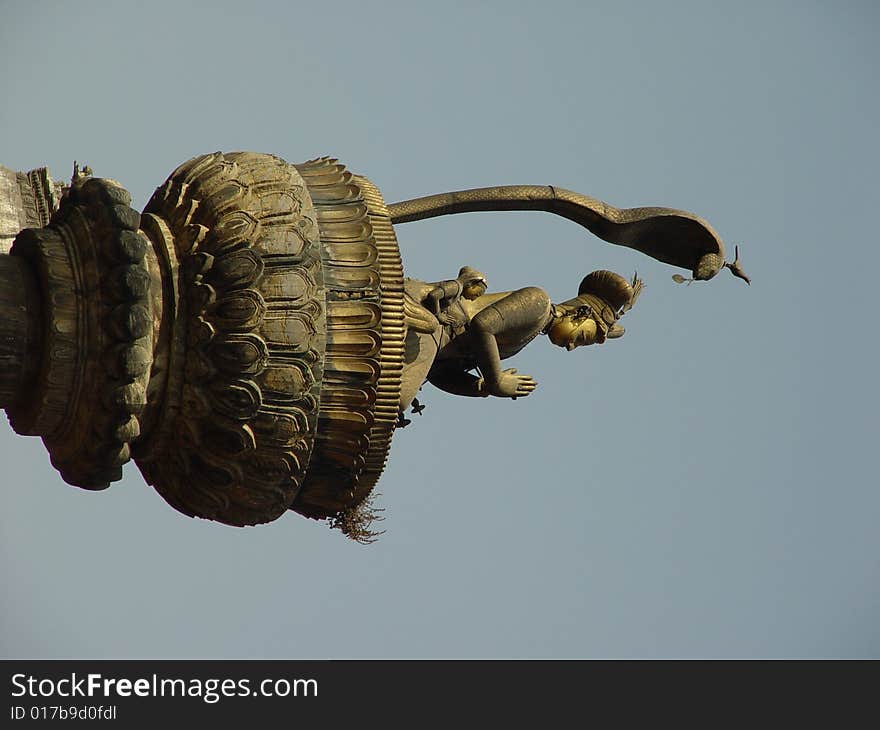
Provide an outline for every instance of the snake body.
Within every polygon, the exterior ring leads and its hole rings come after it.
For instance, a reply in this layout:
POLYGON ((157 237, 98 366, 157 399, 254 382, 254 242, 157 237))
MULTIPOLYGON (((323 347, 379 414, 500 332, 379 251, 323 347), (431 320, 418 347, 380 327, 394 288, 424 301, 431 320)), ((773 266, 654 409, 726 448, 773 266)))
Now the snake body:
POLYGON ((438 194, 399 202, 388 206, 392 223, 396 224, 457 213, 512 210, 517 211, 544 211, 564 217, 586 228, 596 236, 610 243, 636 249, 660 261, 691 271, 694 279, 710 279, 724 267, 724 247, 720 238, 707 221, 686 211, 661 207, 617 208, 597 199, 554 186, 515 185, 480 188, 438 194))

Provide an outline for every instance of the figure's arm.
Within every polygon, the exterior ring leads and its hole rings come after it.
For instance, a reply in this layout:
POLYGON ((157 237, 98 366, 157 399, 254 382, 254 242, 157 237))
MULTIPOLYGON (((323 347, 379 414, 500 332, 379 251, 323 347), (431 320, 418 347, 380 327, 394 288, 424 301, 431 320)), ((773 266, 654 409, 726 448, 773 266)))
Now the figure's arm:
POLYGON ((432 289, 427 295, 424 302, 425 305, 438 319, 441 311, 440 304, 443 297, 443 289, 438 286, 432 289))
POLYGON ((447 280, 445 281, 437 282, 426 296, 425 305, 433 314, 439 318, 441 313, 441 303, 445 300, 456 300, 461 291, 459 283, 455 280, 447 280))
POLYGON ((544 291, 536 287, 528 287, 513 292, 481 310, 471 320, 467 335, 470 348, 485 379, 485 388, 493 395, 513 398, 526 396, 534 390, 537 384, 531 376, 517 375, 515 369, 502 370, 496 335, 504 333, 524 332, 541 326, 548 315, 550 307, 549 297, 544 291))

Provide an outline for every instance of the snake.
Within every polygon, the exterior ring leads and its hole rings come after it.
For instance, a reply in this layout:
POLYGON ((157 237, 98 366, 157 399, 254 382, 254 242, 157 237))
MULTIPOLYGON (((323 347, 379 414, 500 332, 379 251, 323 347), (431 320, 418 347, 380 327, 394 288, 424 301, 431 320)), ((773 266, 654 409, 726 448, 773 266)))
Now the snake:
POLYGON ((464 212, 519 211, 542 211, 561 216, 582 226, 604 241, 637 250, 657 260, 690 271, 694 280, 704 281, 712 278, 725 267, 749 284, 749 280, 739 266, 738 249, 735 262, 725 263, 724 245, 720 237, 706 220, 687 211, 662 207, 618 208, 597 199, 555 186, 523 185, 507 185, 478 188, 436 194, 393 203, 387 207, 393 224, 403 223, 464 212))

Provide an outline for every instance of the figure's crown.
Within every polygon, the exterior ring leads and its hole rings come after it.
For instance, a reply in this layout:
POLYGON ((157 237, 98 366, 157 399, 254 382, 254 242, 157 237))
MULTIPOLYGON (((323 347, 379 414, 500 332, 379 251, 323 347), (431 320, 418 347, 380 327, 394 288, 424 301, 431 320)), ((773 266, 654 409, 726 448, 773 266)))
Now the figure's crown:
POLYGON ((633 289, 630 283, 617 273, 606 270, 597 270, 587 275, 582 281, 578 290, 578 295, 592 294, 604 301, 616 311, 628 304, 633 294, 633 289))

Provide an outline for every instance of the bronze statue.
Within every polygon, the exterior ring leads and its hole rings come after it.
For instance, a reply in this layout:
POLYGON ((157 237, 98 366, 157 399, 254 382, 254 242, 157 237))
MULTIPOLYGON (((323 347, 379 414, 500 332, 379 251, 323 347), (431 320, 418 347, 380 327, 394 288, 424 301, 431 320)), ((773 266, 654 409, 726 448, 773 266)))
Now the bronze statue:
POLYGON ((471 301, 485 294, 488 283, 484 275, 471 267, 465 266, 460 269, 458 277, 452 280, 446 280, 430 284, 428 293, 420 297, 422 305, 430 309, 441 324, 462 327, 467 323, 469 317, 460 303, 461 298, 471 301))
POLYGON ((120 478, 122 465, 133 459, 149 483, 182 513, 240 526, 272 521, 289 509, 311 518, 326 519, 356 540, 372 540, 370 495, 383 470, 395 428, 408 422, 403 416, 425 381, 456 395, 517 399, 532 394, 537 381, 501 364, 542 334, 567 351, 622 336, 619 320, 635 303, 643 286, 637 275, 630 281, 610 271, 596 271, 584 278, 575 297, 555 305, 537 286, 489 294, 485 275, 464 266, 456 279, 430 283, 405 279, 394 226, 423 218, 479 210, 540 210, 563 215, 610 243, 627 246, 690 272, 690 280, 708 280, 725 267, 748 282, 738 259, 726 264, 722 241, 705 221, 689 213, 665 208, 618 209, 600 201, 554 187, 512 186, 462 191, 386 205, 374 184, 327 157, 295 165, 269 155, 242 152, 204 155, 184 163, 158 188, 142 214, 130 208, 130 195, 117 183, 77 169, 69 187, 52 180, 44 169, 25 174, 0 167, 0 401, 17 433, 41 436, 55 466, 69 484, 101 490, 120 478))
MULTIPOLYGON (((529 395, 538 384, 532 376, 518 374, 515 369, 502 370, 501 360, 514 356, 539 335, 546 334, 553 343, 570 351, 580 346, 598 344, 623 335, 623 328, 617 324, 618 319, 632 307, 644 286, 636 275, 631 283, 611 271, 595 271, 582 280, 577 297, 557 305, 552 304, 546 292, 534 286, 510 292, 493 293, 467 297, 459 305, 464 314, 464 321, 450 322, 439 317, 436 325, 427 329, 422 326, 426 318, 413 313, 414 301, 409 309, 407 340, 408 357, 405 361, 401 402, 402 409, 425 380, 444 391, 458 395, 477 397, 495 396, 515 399, 529 395)), ((411 280, 406 287, 412 290, 432 286, 411 280)))

